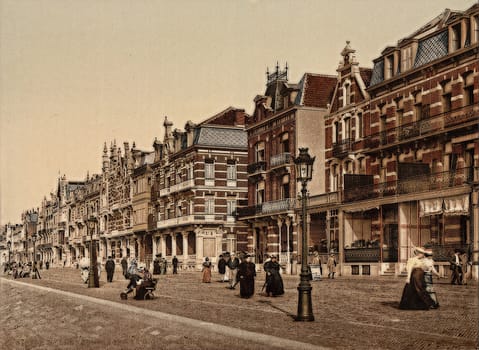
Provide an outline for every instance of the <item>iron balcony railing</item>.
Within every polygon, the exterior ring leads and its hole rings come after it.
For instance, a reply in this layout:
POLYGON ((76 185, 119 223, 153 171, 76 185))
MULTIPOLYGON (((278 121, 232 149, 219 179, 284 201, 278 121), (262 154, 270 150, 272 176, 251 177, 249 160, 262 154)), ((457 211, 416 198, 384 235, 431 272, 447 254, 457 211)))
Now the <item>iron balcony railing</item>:
POLYGON ((341 140, 335 143, 333 143, 333 147, 332 154, 333 152, 333 157, 342 157, 348 154, 352 149, 352 147, 354 140, 350 138, 346 138, 348 139, 341 140))
POLYGON ((369 148, 375 148, 420 137, 424 137, 431 134, 443 131, 447 131, 465 126, 465 124, 479 121, 479 110, 473 104, 443 113, 421 120, 406 124, 370 135, 365 138, 365 146, 369 148))
POLYGON ((280 166, 287 165, 291 164, 292 160, 291 154, 289 153, 283 153, 272 156, 270 159, 270 166, 271 168, 280 166))
POLYGON ((266 165, 267 165, 265 161, 261 161, 247 165, 247 171, 249 175, 255 174, 261 172, 265 172, 266 170, 266 165))
POLYGON ((238 217, 246 217, 250 216, 271 214, 289 211, 294 210, 296 205, 296 199, 292 198, 287 198, 281 200, 265 202, 261 204, 256 205, 242 208, 238 208, 237 213, 238 211, 238 217))
POLYGON ((437 190, 461 186, 472 182, 473 172, 473 168, 462 168, 455 171, 441 172, 428 175, 423 175, 401 180, 392 181, 352 188, 347 190, 343 190, 343 202, 363 200, 381 197, 391 196, 437 190))

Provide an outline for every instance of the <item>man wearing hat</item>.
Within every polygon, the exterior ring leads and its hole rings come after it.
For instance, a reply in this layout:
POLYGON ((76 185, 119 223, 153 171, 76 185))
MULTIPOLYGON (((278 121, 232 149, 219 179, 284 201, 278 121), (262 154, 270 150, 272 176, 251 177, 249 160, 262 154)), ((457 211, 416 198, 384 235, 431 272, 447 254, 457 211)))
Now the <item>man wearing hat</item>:
POLYGON ((111 282, 110 283, 113 281, 113 277, 115 268, 115 263, 111 256, 108 256, 108 258, 106 262, 105 267, 107 274, 107 282, 111 282))
POLYGON ((328 278, 334 279, 334 275, 336 271, 336 267, 337 263, 336 261, 334 252, 332 251, 329 256, 327 261, 328 273, 328 278))
POLYGON ((460 254, 461 252, 459 249, 455 249, 454 255, 452 257, 450 261, 450 268, 452 272, 451 284, 462 284, 462 275, 463 271, 462 270, 460 254))
POLYGON ((238 283, 237 279, 238 267, 240 262, 238 258, 235 253, 231 253, 231 255, 230 259, 227 263, 227 265, 230 271, 229 281, 230 283, 229 289, 234 289, 237 283, 238 283))

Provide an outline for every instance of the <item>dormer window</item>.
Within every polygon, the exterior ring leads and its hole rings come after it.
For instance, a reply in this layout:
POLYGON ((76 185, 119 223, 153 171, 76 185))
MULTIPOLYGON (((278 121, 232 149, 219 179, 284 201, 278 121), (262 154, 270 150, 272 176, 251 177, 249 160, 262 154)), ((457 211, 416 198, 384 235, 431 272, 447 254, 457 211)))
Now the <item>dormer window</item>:
POLYGON ((392 55, 390 55, 386 57, 385 66, 385 79, 388 79, 394 76, 394 56, 392 55))
POLYGON ((350 104, 351 102, 351 86, 350 82, 348 82, 344 84, 344 95, 343 106, 346 106, 350 104))
POLYGON ((402 67, 401 72, 404 72, 412 68, 412 46, 405 47, 407 48, 402 49, 402 62, 401 60, 402 67))
POLYGON ((451 47, 452 51, 455 51, 461 48, 461 24, 459 23, 455 25, 451 28, 452 39, 451 37, 451 47))
POLYGON ((478 41, 479 43, 479 16, 475 16, 473 19, 473 33, 472 38, 473 36, 473 42, 477 43, 478 41))

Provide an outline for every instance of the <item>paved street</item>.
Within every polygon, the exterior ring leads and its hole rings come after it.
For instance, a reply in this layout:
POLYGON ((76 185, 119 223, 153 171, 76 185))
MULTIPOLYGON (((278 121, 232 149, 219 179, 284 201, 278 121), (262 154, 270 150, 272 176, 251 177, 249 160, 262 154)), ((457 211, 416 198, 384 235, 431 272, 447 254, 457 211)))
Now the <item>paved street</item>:
POLYGON ((436 280, 435 286, 441 306, 438 310, 422 311, 406 311, 397 309, 405 279, 392 277, 374 278, 341 278, 313 282, 313 307, 315 322, 293 322, 297 306, 297 285, 300 279, 295 276, 284 276, 286 294, 282 297, 268 298, 260 293, 264 280, 263 274, 259 273, 256 283, 256 295, 250 299, 240 299, 238 290, 227 290, 224 283, 215 282, 215 273, 211 284, 202 284, 200 273, 186 272, 175 275, 161 275, 156 293, 157 298, 149 301, 120 300, 119 295, 128 282, 117 272, 113 283, 106 283, 104 272, 101 277, 101 288, 89 289, 81 282, 79 270, 57 268, 41 271, 42 280, 22 279, 13 281, 5 275, 0 280, 0 319, 2 326, 0 333, 0 349, 78 349, 91 348, 93 343, 107 349, 265 349, 306 349, 310 348, 357 349, 477 349, 478 329, 478 285, 451 286, 446 279, 436 280))

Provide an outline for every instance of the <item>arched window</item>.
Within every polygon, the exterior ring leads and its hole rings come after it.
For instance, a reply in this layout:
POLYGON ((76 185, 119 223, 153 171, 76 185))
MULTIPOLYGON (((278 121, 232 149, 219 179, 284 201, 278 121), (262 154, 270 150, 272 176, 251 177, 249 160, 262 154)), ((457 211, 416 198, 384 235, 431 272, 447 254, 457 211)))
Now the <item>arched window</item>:
POLYGON ((343 88, 343 107, 348 105, 351 104, 351 84, 349 80, 348 80, 344 83, 343 88))

